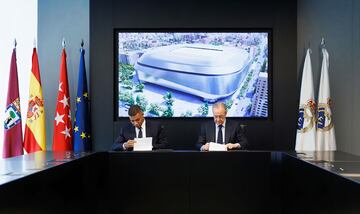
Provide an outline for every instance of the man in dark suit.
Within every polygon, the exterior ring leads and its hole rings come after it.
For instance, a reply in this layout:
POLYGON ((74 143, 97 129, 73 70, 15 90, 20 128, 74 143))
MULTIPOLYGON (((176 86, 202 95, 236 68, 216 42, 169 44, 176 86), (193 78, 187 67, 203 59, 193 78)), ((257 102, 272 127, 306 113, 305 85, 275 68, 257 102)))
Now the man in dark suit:
POLYGON ((225 104, 219 102, 214 104, 212 109, 214 118, 214 122, 210 121, 202 124, 199 138, 196 146, 199 150, 204 151, 209 151, 209 143, 212 142, 226 145, 228 150, 247 149, 248 143, 243 131, 240 125, 234 121, 226 120, 226 116, 227 112, 225 104))
POLYGON ((130 123, 125 126, 121 129, 119 137, 115 141, 112 147, 112 150, 117 151, 132 151, 134 146, 136 142, 133 138, 152 137, 152 141, 153 149, 164 149, 168 147, 168 145, 163 126, 159 122, 153 121, 145 121, 144 114, 141 109, 138 105, 132 105, 129 109, 128 114, 130 123))

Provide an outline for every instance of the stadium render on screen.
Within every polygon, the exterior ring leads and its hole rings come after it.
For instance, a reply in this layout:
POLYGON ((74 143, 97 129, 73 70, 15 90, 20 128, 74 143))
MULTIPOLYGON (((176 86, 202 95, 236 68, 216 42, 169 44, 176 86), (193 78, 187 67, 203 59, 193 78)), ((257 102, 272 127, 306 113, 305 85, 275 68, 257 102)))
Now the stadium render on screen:
POLYGON ((267 118, 268 111, 268 32, 238 32, 234 33, 228 32, 178 32, 118 32, 118 39, 118 117, 127 117, 127 111, 130 105, 139 104, 147 117, 212 117, 211 107, 214 102, 224 102, 228 109, 228 117, 256 117, 267 118))

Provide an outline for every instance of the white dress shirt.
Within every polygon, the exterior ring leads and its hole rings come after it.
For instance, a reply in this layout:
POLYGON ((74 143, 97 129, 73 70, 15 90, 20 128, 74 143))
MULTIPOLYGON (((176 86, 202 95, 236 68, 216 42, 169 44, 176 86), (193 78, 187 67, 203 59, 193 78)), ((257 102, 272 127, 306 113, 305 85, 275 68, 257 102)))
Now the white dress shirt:
MULTIPOLYGON (((143 138, 146 137, 146 131, 145 118, 144 120, 141 127, 142 129, 142 136, 143 138)), ((140 130, 139 128, 135 127, 135 130, 136 134, 135 138, 137 138, 140 130)), ((126 151, 125 142, 123 145, 123 150, 126 151)))
MULTIPOLYGON (((145 138, 146 136, 146 127, 145 122, 146 124, 145 118, 144 120, 141 127, 142 129, 142 137, 145 138)), ((140 129, 136 127, 135 126, 136 137, 138 137, 138 136, 140 129)))
MULTIPOLYGON (((222 125, 223 126, 222 129, 222 134, 223 140, 222 138, 223 144, 226 144, 225 139, 225 133, 226 121, 226 119, 222 125)), ((219 128, 218 126, 220 125, 215 124, 215 142, 217 141, 219 128)))

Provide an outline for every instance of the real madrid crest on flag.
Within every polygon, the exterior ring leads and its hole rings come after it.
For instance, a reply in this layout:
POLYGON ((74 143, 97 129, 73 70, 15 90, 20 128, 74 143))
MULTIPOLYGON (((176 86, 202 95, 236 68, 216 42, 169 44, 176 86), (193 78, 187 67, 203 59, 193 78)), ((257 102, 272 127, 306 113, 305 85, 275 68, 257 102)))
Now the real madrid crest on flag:
POLYGON ((313 100, 309 100, 305 105, 301 104, 300 105, 299 110, 298 127, 297 125, 298 132, 303 133, 305 133, 315 127, 315 103, 313 100))
POLYGON ((313 79, 310 54, 310 49, 308 49, 306 53, 302 77, 301 90, 300 94, 299 109, 297 125, 296 145, 295 148, 296 151, 314 151, 315 149, 316 132, 316 128, 315 124, 316 120, 314 96, 313 79))
POLYGON ((329 98, 327 103, 319 103, 318 106, 318 110, 317 127, 318 131, 322 132, 323 131, 329 131, 333 126, 333 124, 331 116, 331 106, 330 108, 331 103, 331 99, 329 98))

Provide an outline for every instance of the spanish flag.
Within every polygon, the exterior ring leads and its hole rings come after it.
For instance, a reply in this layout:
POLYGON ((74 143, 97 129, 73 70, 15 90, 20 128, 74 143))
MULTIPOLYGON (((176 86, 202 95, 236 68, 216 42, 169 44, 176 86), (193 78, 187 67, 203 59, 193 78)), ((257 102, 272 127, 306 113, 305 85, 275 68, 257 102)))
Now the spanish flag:
POLYGON ((46 151, 46 141, 45 118, 44 103, 41 82, 39 66, 38 58, 36 48, 34 48, 32 58, 32 66, 30 80, 29 98, 27 116, 25 129, 24 146, 27 153, 39 151, 46 151))

